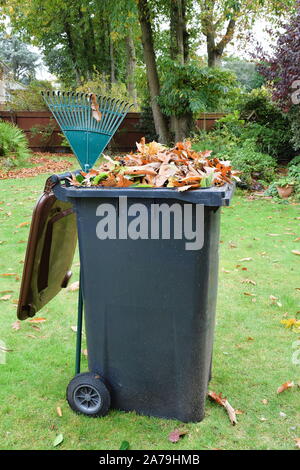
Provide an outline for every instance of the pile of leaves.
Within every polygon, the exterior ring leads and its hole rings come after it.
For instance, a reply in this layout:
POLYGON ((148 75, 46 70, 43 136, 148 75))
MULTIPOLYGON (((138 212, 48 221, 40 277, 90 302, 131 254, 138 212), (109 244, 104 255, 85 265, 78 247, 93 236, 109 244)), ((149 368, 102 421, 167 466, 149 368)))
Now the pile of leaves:
MULTIPOLYGON (((17 168, 7 171, 0 169, 0 180, 5 179, 18 179, 23 178, 34 177, 40 174, 51 173, 49 174, 58 173, 62 173, 70 169, 74 164, 71 160, 54 160, 58 156, 54 154, 39 153, 35 153, 30 159, 30 164, 35 166, 29 167, 17 168)), ((65 156, 72 157, 74 156, 70 154, 65 154, 65 156)))
POLYGON ((177 143, 174 148, 168 148, 156 142, 146 143, 144 137, 137 145, 137 152, 128 154, 113 160, 109 156, 104 156, 104 161, 97 170, 92 168, 88 173, 82 172, 70 178, 70 183, 77 187, 123 187, 176 188, 180 191, 215 186, 221 186, 227 183, 231 184, 235 180, 239 180, 237 171, 233 171, 229 161, 221 161, 217 158, 209 158, 212 152, 208 150, 201 152, 192 151, 191 142, 187 141, 177 143))

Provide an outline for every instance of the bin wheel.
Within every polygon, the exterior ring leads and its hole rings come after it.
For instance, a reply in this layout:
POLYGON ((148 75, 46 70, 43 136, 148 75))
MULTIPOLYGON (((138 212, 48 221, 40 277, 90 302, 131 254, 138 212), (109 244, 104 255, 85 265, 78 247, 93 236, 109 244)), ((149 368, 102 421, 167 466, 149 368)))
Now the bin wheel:
POLYGON ((94 373, 82 373, 75 376, 70 382, 67 388, 67 400, 71 409, 77 413, 86 415, 92 417, 100 417, 104 416, 108 413, 110 406, 110 394, 105 384, 103 383, 98 375, 94 373))

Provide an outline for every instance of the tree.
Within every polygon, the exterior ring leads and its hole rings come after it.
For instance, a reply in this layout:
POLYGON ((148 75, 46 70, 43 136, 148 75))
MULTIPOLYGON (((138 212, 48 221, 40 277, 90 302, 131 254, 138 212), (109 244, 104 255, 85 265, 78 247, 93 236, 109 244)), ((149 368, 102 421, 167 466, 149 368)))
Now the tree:
POLYGON ((199 7, 199 16, 201 32, 205 37, 206 41, 208 62, 209 67, 219 66, 225 50, 229 43, 233 41, 234 37, 250 29, 256 19, 261 18, 268 19, 276 21, 294 7, 294 0, 197 0, 199 7))
POLYGON ((300 74, 300 1, 297 1, 297 10, 289 22, 285 24, 283 31, 279 36, 272 55, 266 54, 261 46, 258 50, 257 58, 258 60, 258 70, 266 79, 272 91, 272 98, 280 107, 283 111, 288 112, 291 122, 294 135, 292 140, 297 151, 300 147, 300 115, 299 110, 300 98, 300 84, 299 80, 300 74))
POLYGON ((141 29, 144 58, 146 66, 148 84, 153 115, 156 132, 159 137, 159 142, 167 144, 170 140, 170 135, 166 119, 163 114, 157 99, 160 94, 160 84, 157 67, 154 46, 150 10, 148 0, 138 0, 137 4, 138 6, 138 12, 141 29))
POLYGON ((28 46, 21 41, 14 35, 5 35, 1 32, 0 37, 0 59, 4 61, 9 67, 11 69, 14 80, 27 84, 35 78, 36 68, 39 63, 39 55, 36 53, 29 50, 28 46))

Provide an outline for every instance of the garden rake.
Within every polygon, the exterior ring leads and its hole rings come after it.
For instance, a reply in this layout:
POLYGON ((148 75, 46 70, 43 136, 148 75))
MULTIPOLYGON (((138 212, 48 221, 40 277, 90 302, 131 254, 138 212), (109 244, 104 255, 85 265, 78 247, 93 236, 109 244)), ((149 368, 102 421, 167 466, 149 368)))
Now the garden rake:
POLYGON ((43 97, 69 143, 81 166, 84 171, 89 171, 93 166, 119 127, 132 105, 127 102, 91 93, 83 93, 52 91, 42 92, 43 97))

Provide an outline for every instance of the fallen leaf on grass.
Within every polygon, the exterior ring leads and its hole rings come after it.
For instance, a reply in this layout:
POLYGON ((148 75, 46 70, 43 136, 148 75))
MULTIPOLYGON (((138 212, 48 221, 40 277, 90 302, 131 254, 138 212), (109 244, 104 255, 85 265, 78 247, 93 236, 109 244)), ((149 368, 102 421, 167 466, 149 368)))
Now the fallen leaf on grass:
POLYGON ((3 273, 5 274, 0 274, 1 277, 15 277, 16 280, 19 280, 20 279, 18 274, 16 273, 3 273))
POLYGON ((62 417, 62 412, 61 407, 58 406, 56 409, 57 413, 59 417, 62 417))
POLYGON ((300 438, 296 438, 294 439, 296 443, 295 446, 300 449, 300 438))
POLYGON ((295 384, 291 381, 288 381, 286 382, 279 387, 278 386, 277 393, 278 394, 279 394, 287 390, 288 389, 293 388, 295 384))
POLYGON ((0 344, 0 351, 5 352, 11 352, 14 350, 4 347, 6 346, 4 346, 0 344))
POLYGON ((269 236, 274 236, 272 237, 276 236, 280 236, 280 234, 268 233, 266 234, 269 236))
POLYGON ((296 255, 299 255, 300 257, 300 251, 296 250, 292 250, 291 252, 296 255))
POLYGON ((0 300, 5 301, 10 300, 12 296, 8 294, 3 296, 0 298, 0 300))
POLYGON ((245 279, 241 280, 241 283, 250 284, 255 286, 256 284, 256 282, 250 279, 245 279))
POLYGON ((15 330, 20 330, 21 326, 21 322, 18 320, 12 324, 12 329, 15 330))
POLYGON ((240 262, 249 261, 253 260, 253 258, 249 257, 245 257, 247 258, 243 258, 239 260, 240 262))
POLYGON ((170 433, 168 437, 168 440, 171 442, 175 443, 179 441, 180 439, 180 438, 184 437, 187 433, 187 431, 183 430, 176 429, 170 433))
POLYGON ((223 398, 221 392, 219 395, 214 392, 210 391, 208 393, 209 398, 210 398, 221 406, 225 408, 228 414, 231 424, 233 425, 237 424, 236 412, 232 406, 231 406, 226 397, 223 398))
POLYGON ((20 224, 16 226, 16 228, 20 228, 26 226, 30 224, 30 222, 22 222, 24 223, 20 223, 20 224))
POLYGON ((267 405, 268 404, 268 400, 267 399, 263 399, 262 402, 262 404, 267 405))
POLYGON ((38 317, 34 318, 33 318, 27 321, 31 322, 29 323, 41 323, 47 321, 46 318, 38 317))
POLYGON ((296 329, 300 328, 300 320, 298 320, 295 318, 291 318, 289 319, 281 320, 280 323, 286 326, 284 327, 292 329, 296 328, 296 329))
POLYGON ((59 434, 55 439, 53 442, 53 447, 55 447, 59 445, 63 442, 64 439, 63 434, 59 434))
POLYGON ((71 326, 71 328, 73 332, 77 332, 77 326, 71 326))
POLYGON ((300 241, 300 237, 298 237, 292 241, 296 242, 299 242, 300 241))
POLYGON ((83 349, 82 352, 82 353, 86 358, 88 356, 88 352, 87 349, 83 349))
POLYGON ((70 285, 67 289, 67 291, 72 291, 70 292, 78 291, 79 289, 79 281, 75 281, 77 282, 74 282, 71 284, 70 285))
POLYGON ((245 297, 246 296, 249 296, 254 297, 255 295, 255 294, 247 292, 244 292, 245 297))
POLYGON ((35 324, 31 324, 31 327, 36 330, 39 331, 41 331, 41 328, 35 324))
POLYGON ((128 441, 122 441, 121 446, 120 444, 120 449, 118 450, 128 450, 130 446, 128 441))

